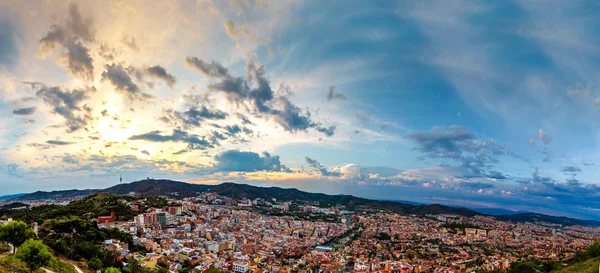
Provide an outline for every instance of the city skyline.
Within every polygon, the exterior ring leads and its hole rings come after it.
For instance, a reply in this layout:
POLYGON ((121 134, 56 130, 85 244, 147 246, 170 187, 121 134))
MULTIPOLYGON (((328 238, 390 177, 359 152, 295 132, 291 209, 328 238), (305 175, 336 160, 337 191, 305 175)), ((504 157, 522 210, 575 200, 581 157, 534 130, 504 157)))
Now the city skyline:
POLYGON ((599 144, 600 91, 596 74, 600 54, 594 45, 599 42, 600 5, 592 1, 555 1, 551 5, 535 1, 505 1, 493 4, 470 1, 351 1, 153 1, 87 1, 8 1, 0 1, 0 182, 0 195, 49 190, 104 188, 119 183, 154 177, 197 183, 237 182, 263 186, 294 187, 304 191, 354 195, 373 199, 400 200, 477 208, 487 207, 523 210, 587 219, 600 219, 599 144))

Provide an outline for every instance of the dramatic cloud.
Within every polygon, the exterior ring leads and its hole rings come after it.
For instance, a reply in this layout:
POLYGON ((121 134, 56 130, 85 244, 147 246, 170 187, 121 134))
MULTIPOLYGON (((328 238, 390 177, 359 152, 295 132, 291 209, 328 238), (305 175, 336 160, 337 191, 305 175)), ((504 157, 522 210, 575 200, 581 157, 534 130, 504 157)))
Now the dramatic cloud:
POLYGON ((139 135, 135 135, 129 138, 131 140, 143 140, 153 142, 178 142, 187 144, 187 148, 191 150, 203 150, 209 148, 214 148, 214 145, 208 141, 203 137, 185 132, 180 130, 173 130, 172 134, 163 134, 159 131, 154 131, 147 133, 139 135))
POLYGON ((460 158, 463 151, 462 147, 465 142, 472 141, 476 138, 474 134, 466 131, 462 126, 451 126, 449 130, 439 127, 432 128, 432 132, 417 132, 407 135, 408 138, 416 142, 418 145, 417 149, 432 158, 460 158))
POLYGON ((341 93, 336 93, 335 90, 335 86, 330 86, 327 90, 326 95, 326 99, 329 101, 336 99, 337 100, 347 100, 347 96, 345 94, 341 93))
POLYGON ((52 26, 50 30, 39 42, 39 52, 44 57, 55 52, 57 48, 62 47, 65 51, 58 53, 58 64, 65 68, 70 74, 83 80, 89 81, 93 81, 94 75, 93 59, 91 57, 88 48, 82 43, 94 40, 93 35, 90 29, 91 19, 83 18, 76 3, 70 3, 68 13, 63 23, 57 23, 52 26))
POLYGON ((31 107, 27 108, 22 108, 13 110, 12 113, 15 115, 31 115, 36 112, 36 107, 31 107))
POLYGON ((202 121, 207 119, 210 120, 223 120, 228 116, 227 113, 223 112, 219 110, 211 110, 204 106, 198 107, 193 107, 186 111, 182 113, 174 110, 173 109, 163 110, 163 116, 159 119, 166 123, 174 125, 179 125, 185 128, 191 128, 200 126, 202 121))
POLYGON ((154 66, 153 66, 146 69, 146 73, 147 73, 151 76, 155 77, 164 81, 168 86, 172 88, 176 81, 176 77, 175 77, 167 72, 166 69, 158 65, 154 66))
POLYGON ((317 171, 322 175, 327 176, 333 175, 334 176, 339 176, 340 174, 341 173, 333 172, 329 172, 326 167, 325 167, 322 165, 316 160, 309 157, 305 157, 305 162, 312 168, 317 171))
POLYGON ((247 62, 246 66, 247 78, 231 76, 226 68, 215 62, 208 63, 195 57, 187 57, 186 63, 197 70, 208 78, 217 80, 208 86, 212 90, 222 92, 230 102, 236 105, 245 104, 250 106, 255 114, 259 116, 266 114, 287 131, 292 132, 301 131, 305 131, 310 128, 314 128, 328 136, 333 136, 335 127, 324 128, 317 123, 313 122, 309 111, 303 111, 298 107, 290 102, 288 98, 284 96, 276 96, 265 74, 264 66, 251 60, 247 62))
POLYGON ((145 101, 153 97, 152 96, 141 91, 138 85, 134 83, 130 75, 129 76, 129 71, 120 64, 105 64, 105 70, 102 74, 102 82, 110 82, 115 88, 117 92, 124 96, 130 101, 134 101, 138 100, 145 101))
POLYGON ((91 118, 90 112, 91 114, 92 109, 84 103, 91 93, 95 92, 95 88, 88 88, 79 90, 75 89, 70 91, 61 89, 61 87, 49 87, 37 84, 32 84, 33 89, 37 88, 36 96, 50 107, 52 113, 60 115, 66 120, 67 132, 73 132, 85 127, 91 118))
POLYGON ((450 126, 448 129, 439 127, 434 127, 431 132, 415 132, 407 135, 407 138, 412 140, 418 145, 415 149, 419 151, 429 158, 441 160, 451 160, 461 162, 463 167, 468 168, 475 175, 481 175, 485 177, 502 177, 496 173, 484 174, 484 168, 489 168, 491 164, 498 162, 497 156, 506 154, 504 146, 500 145, 493 139, 484 142, 476 140, 476 134, 466 131, 462 126, 450 126))
POLYGON ((234 150, 229 150, 215 156, 215 164, 214 166, 217 171, 229 172, 236 171, 241 172, 264 171, 288 171, 287 167, 281 164, 279 156, 272 156, 265 151, 262 156, 257 153, 234 150))

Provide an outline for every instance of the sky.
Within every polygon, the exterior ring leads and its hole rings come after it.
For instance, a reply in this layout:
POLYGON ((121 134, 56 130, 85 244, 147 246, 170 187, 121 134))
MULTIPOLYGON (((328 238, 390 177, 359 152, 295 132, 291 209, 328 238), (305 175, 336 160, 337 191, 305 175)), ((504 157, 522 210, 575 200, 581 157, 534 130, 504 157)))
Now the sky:
POLYGON ((150 177, 209 184, 233 182, 265 186, 293 187, 306 191, 477 208, 501 208, 600 220, 600 47, 600 4, 595 1, 443 1, 268 1, 264 0, 130 1, 33 1, 1 0, 0 11, 0 195, 47 190, 103 188, 117 184, 121 175, 126 183, 150 177))

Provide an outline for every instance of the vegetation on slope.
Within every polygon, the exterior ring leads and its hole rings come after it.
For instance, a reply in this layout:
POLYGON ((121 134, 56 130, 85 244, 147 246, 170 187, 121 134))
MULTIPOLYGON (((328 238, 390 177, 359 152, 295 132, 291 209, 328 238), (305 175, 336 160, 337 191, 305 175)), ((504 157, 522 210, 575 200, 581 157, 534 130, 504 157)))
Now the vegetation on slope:
POLYGON ((104 193, 100 193, 72 202, 66 206, 50 205, 37 206, 30 209, 16 210, 10 210, 0 211, 0 215, 4 215, 30 223, 34 222, 41 223, 48 219, 53 219, 68 216, 77 216, 86 219, 92 219, 99 216, 108 215, 114 211, 119 220, 127 220, 132 218, 135 214, 130 207, 120 201, 123 200, 130 200, 134 197, 124 196, 120 196, 104 193))
POLYGON ((567 267, 559 270, 553 271, 553 273, 597 273, 599 269, 600 263, 600 257, 596 257, 585 261, 583 262, 577 263, 567 267))

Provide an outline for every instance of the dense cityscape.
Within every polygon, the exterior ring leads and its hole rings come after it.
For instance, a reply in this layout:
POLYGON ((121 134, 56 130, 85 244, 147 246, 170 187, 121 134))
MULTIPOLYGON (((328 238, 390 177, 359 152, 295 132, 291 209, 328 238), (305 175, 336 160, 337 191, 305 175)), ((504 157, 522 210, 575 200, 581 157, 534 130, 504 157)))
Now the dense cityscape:
MULTIPOLYGON (((101 242, 102 250, 115 252, 121 267, 134 260, 149 271, 161 269, 165 272, 205 272, 209 270, 238 273, 291 272, 446 272, 504 272, 522 261, 542 261, 559 264, 570 261, 600 238, 600 227, 525 222, 521 223, 504 221, 493 216, 477 215, 471 217, 449 214, 408 215, 377 209, 362 208, 354 211, 342 206, 321 206, 318 201, 234 198, 209 192, 186 198, 160 197, 162 207, 155 206, 156 200, 131 193, 122 197, 114 196, 119 203, 129 208, 133 213, 131 219, 125 219, 114 212, 90 220, 102 230, 118 230, 131 236, 128 243, 115 238, 107 238, 101 242)), ((28 210, 29 205, 42 206, 59 202, 66 207, 72 200, 34 200, 12 210, 28 210)), ((7 224, 13 220, 4 215, 0 223, 7 224)), ((90 267, 82 264, 83 271, 90 267)))

